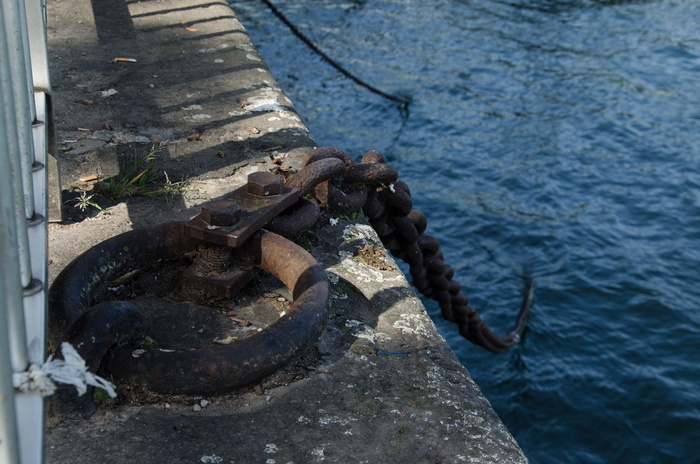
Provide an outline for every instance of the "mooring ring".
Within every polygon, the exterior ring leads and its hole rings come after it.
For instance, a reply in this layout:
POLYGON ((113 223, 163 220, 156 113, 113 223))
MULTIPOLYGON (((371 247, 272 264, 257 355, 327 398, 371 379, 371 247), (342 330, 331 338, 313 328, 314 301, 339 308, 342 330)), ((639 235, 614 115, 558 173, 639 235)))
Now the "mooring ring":
MULTIPOLYGON (((268 231, 260 230, 240 247, 252 257, 253 265, 277 277, 292 291, 293 301, 285 315, 271 325, 247 338, 227 345, 214 345, 185 350, 144 349, 138 358, 132 356, 133 346, 115 347, 102 368, 112 375, 116 381, 143 386, 155 392, 178 394, 204 394, 219 393, 254 383, 283 367, 319 338, 328 320, 329 286, 325 271, 307 251, 287 239, 268 231)), ((162 260, 174 259, 197 249, 201 241, 185 236, 183 223, 173 223, 138 229, 116 236, 90 249, 65 268, 52 285, 49 297, 50 340, 57 346, 72 324, 92 306, 108 295, 107 288, 115 278, 162 260)))

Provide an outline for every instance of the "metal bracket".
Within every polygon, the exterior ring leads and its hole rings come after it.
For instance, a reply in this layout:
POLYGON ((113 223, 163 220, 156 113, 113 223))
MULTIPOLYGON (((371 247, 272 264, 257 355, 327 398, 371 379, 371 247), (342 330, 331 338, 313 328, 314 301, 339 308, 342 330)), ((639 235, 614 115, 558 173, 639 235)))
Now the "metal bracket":
POLYGON ((226 195, 221 200, 204 207, 199 215, 185 224, 185 236, 221 246, 238 248, 254 233, 296 202, 300 198, 299 189, 282 186, 278 176, 270 172, 257 172, 250 175, 246 185, 226 195))

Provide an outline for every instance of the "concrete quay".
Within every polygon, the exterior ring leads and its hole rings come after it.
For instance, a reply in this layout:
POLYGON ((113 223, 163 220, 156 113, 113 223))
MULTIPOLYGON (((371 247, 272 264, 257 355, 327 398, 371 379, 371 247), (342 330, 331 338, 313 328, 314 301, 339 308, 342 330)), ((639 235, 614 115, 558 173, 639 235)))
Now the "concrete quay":
MULTIPOLYGON (((329 218, 313 235, 311 254, 324 266, 331 285, 330 320, 316 347, 290 366, 255 385, 215 396, 160 395, 117 385, 118 399, 100 401, 98 412, 87 420, 48 417, 46 463, 316 463, 527 463, 526 457, 438 332, 401 271, 383 249, 374 231, 365 222, 329 218), (362 259, 367 246, 376 251, 374 259, 362 259)), ((50 279, 84 251, 113 236, 143 226, 190 219, 207 203, 246 183, 248 173, 271 170, 295 171, 315 142, 229 6, 221 0, 48 0, 48 33, 60 175, 63 192, 63 220, 49 225, 50 279), (91 196, 96 181, 125 173, 131 156, 150 152, 155 145, 158 172, 166 173, 172 193, 165 198, 137 196, 114 200, 91 196)), ((202 322, 190 307, 172 318, 172 324, 206 338, 217 333, 216 321, 202 322)), ((272 295, 288 301, 286 289, 278 289, 272 295)), ((160 300, 168 308, 182 305, 160 300)))

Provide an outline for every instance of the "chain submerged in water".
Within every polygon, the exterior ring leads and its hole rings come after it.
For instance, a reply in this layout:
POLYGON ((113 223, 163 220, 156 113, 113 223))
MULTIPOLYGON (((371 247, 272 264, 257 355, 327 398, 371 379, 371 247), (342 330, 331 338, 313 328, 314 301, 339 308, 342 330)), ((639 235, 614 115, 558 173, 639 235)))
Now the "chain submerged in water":
POLYGON ((365 154, 360 164, 356 164, 348 154, 339 149, 331 147, 320 147, 312 150, 307 156, 302 169, 288 180, 289 185, 300 190, 302 197, 311 194, 316 197, 298 206, 292 214, 277 219, 266 227, 273 231, 293 238, 319 219, 319 203, 337 213, 348 214, 362 210, 388 250, 395 256, 409 264, 413 285, 424 295, 439 302, 443 318, 458 325, 460 334, 470 341, 494 353, 502 352, 518 343, 524 330, 534 298, 534 285, 528 280, 524 298, 513 328, 504 336, 496 335, 469 304, 468 297, 461 293, 461 285, 452 279, 455 273, 452 267, 446 264, 437 239, 425 233, 428 221, 422 212, 413 208, 410 190, 404 182, 398 180, 398 173, 377 151, 370 151, 365 154), (342 189, 337 187, 334 180, 341 179, 342 189))

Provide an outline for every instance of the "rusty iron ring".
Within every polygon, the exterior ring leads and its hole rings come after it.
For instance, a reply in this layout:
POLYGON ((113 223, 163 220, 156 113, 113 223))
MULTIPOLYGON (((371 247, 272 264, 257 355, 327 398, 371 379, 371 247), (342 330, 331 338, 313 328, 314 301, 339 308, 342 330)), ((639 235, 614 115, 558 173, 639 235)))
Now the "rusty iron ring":
POLYGON ((49 292, 49 340, 52 347, 57 348, 70 327, 92 306, 111 299, 107 289, 111 282, 130 271, 143 268, 162 260, 166 262, 178 259, 188 253, 196 251, 202 242, 184 235, 184 223, 167 223, 134 230, 111 238, 89 249, 66 266, 53 282, 49 292))
MULTIPOLYGON (((329 287, 325 272, 312 256, 302 248, 277 234, 261 230, 248 240, 242 247, 252 259, 253 265, 278 277, 293 293, 293 303, 285 315, 267 328, 247 338, 229 345, 208 346, 194 349, 171 351, 152 348, 146 349, 138 358, 132 357, 133 346, 115 346, 105 360, 104 370, 112 374, 115 379, 141 385, 153 391, 178 394, 206 394, 222 392, 257 382, 285 365, 318 339, 328 320, 329 287)), ((184 235, 184 223, 158 225, 128 232, 112 238, 92 248, 72 262, 57 278, 50 291, 50 314, 51 336, 54 345, 88 309, 106 297, 106 289, 115 278, 162 260, 174 259, 196 249, 201 242, 184 235)), ((86 326, 85 331, 98 330, 86 326)))

